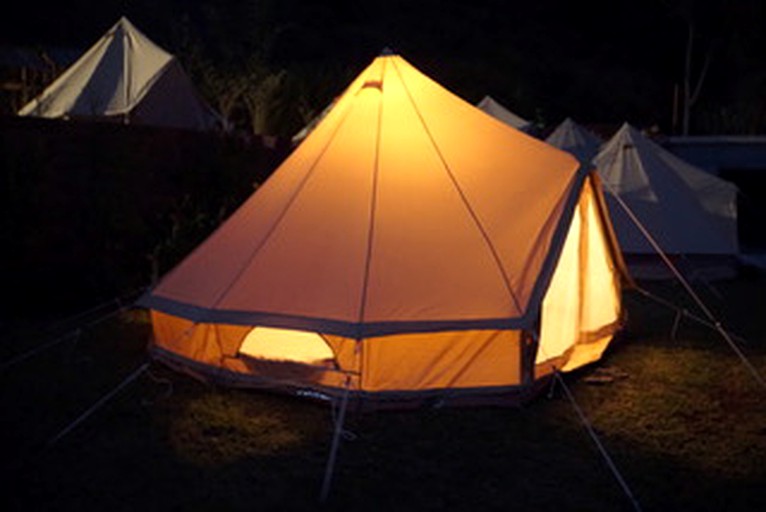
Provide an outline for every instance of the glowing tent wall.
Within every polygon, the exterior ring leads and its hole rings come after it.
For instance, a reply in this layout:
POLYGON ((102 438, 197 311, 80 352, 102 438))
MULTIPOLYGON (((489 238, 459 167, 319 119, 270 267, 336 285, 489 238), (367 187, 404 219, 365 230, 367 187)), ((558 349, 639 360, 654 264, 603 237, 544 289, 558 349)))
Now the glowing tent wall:
POLYGON ((339 336, 283 329, 264 329, 260 343, 269 345, 268 349, 247 349, 244 341, 250 336, 252 346, 258 343, 253 336, 260 328, 236 325, 196 323, 156 311, 152 312, 156 355, 184 369, 197 368, 197 373, 206 378, 218 378, 235 385, 308 389, 328 395, 338 395, 346 384, 346 376, 350 377, 350 389, 369 398, 373 395, 394 399, 437 391, 454 396, 500 394, 515 390, 519 392, 535 380, 549 373, 553 366, 568 371, 599 359, 619 326, 621 311, 619 262, 614 261, 609 229, 603 217, 603 204, 595 177, 585 182, 564 245, 542 305, 540 341, 536 351, 531 335, 522 330, 466 330, 400 334, 356 340, 339 336), (324 344, 326 352, 308 360, 305 354, 291 353, 291 347, 313 344, 324 344))
POLYGON ((385 55, 376 59, 347 89, 323 119, 290 156, 236 212, 141 299, 140 304, 152 310, 156 357, 185 371, 237 385, 278 387, 336 396, 348 389, 360 398, 399 401, 429 397, 507 397, 528 392, 551 368, 570 369, 598 358, 618 326, 620 313, 619 288, 622 268, 595 172, 582 167, 573 156, 505 125, 430 80, 398 55, 385 55), (260 328, 298 330, 301 342, 271 341, 287 351, 294 344, 326 344, 330 351, 308 362, 293 355, 242 349, 244 340, 285 334, 260 328))

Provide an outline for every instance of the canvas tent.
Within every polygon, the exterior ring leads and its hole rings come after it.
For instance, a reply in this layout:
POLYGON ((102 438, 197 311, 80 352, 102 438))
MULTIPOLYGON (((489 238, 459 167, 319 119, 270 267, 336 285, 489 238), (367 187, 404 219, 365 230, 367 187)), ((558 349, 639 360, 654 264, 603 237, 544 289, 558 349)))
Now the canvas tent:
MULTIPOLYGON (((737 229, 737 186, 697 168, 677 157, 646 137, 626 122, 605 145, 594 160, 605 186, 607 202, 620 247, 627 256, 656 255, 657 251, 616 198, 623 202, 666 254, 697 258, 702 263, 706 259, 711 262, 735 258, 739 253, 737 229)), ((637 263, 642 259, 634 258, 637 263)))
POLYGON ((403 405, 437 397, 449 404, 518 400, 537 386, 554 368, 570 370, 599 359, 620 324, 622 263, 611 232, 597 177, 564 152, 498 122, 429 79, 398 55, 381 55, 358 76, 327 115, 260 188, 205 241, 138 301, 152 312, 154 358, 198 376, 244 386, 270 386, 321 399, 349 395, 367 405, 403 405))
POLYGON ((572 154, 580 161, 587 164, 595 157, 604 141, 586 128, 567 117, 554 130, 546 139, 547 143, 572 154))
POLYGON ((211 130, 223 127, 223 120, 201 97, 176 58, 153 43, 126 18, 122 17, 112 28, 38 96, 20 110, 18 115, 50 118, 114 120, 129 123, 198 130, 211 130))
POLYGON ((495 100, 491 96, 487 95, 481 101, 477 103, 477 107, 486 113, 508 125, 525 132, 529 131, 532 127, 532 123, 514 113, 495 100))

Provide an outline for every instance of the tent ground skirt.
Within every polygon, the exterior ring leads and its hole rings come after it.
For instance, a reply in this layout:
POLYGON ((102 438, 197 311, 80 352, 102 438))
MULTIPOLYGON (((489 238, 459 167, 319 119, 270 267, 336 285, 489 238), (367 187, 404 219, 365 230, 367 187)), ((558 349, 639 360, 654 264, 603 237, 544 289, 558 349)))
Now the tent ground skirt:
MULTIPOLYGON (((353 388, 349 395, 349 410, 357 412, 364 412, 380 410, 400 410, 424 408, 487 406, 510 407, 519 407, 533 400, 549 387, 552 375, 546 375, 524 384, 475 388, 408 390, 362 391, 353 388)), ((344 388, 328 386, 276 376, 246 374, 220 367, 215 367, 195 361, 158 347, 154 346, 151 351, 152 358, 174 370, 206 383, 243 389, 261 390, 300 398, 321 403, 332 403, 342 399, 344 388)), ((351 374, 352 382, 358 381, 358 375, 351 374)), ((340 378, 343 374, 338 372, 340 378)))

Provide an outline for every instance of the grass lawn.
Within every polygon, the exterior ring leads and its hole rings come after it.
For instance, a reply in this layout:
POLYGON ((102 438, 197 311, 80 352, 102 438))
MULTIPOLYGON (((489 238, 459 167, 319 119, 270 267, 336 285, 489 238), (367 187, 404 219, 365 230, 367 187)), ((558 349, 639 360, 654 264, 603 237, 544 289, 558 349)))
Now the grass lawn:
MULTIPOLYGON (((318 498, 332 432, 332 410, 324 405, 264 392, 216 388, 177 374, 157 364, 55 443, 48 442, 144 362, 149 327, 142 312, 129 312, 91 327, 40 354, 1 372, 3 497, 0 510, 188 510, 192 511, 285 510, 631 510, 631 506, 560 388, 521 408, 429 409, 348 416, 329 501, 321 507, 318 498)), ((644 510, 766 511, 766 393, 718 333, 683 317, 674 330, 675 312, 633 291, 626 291, 627 324, 601 362, 564 378, 644 510), (590 384, 589 377, 614 369, 612 382, 590 384)), ((737 279, 696 286, 708 306, 731 331, 749 342, 741 346, 761 375, 766 375, 766 275, 748 271, 737 279)), ((5 330, 0 352, 3 361, 71 330, 65 323, 57 328, 33 326, 5 330)), ((692 306, 679 284, 643 283, 651 292, 691 310, 692 306)))

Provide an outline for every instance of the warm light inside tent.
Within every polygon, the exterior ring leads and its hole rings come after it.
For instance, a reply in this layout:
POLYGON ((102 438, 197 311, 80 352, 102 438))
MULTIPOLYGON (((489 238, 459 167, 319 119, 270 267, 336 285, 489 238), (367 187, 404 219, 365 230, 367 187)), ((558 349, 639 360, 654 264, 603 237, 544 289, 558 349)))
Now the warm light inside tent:
POLYGON ((539 363, 562 356, 578 340, 580 301, 571 299, 579 296, 580 276, 580 242, 582 222, 578 210, 573 217, 566 240, 549 288, 543 303, 543 310, 541 330, 541 342, 539 346, 536 362, 539 363))
POLYGON ((322 364, 335 359, 334 354, 323 338, 318 333, 265 327, 260 326, 252 329, 245 338, 239 350, 240 354, 255 358, 270 360, 296 362, 308 364, 322 364))
POLYGON ((620 319, 620 297, 619 284, 610 262, 607 238, 602 229, 598 229, 600 222, 594 191, 590 186, 586 186, 572 220, 566 240, 555 272, 543 303, 543 309, 540 344, 536 360, 537 364, 569 354, 564 370, 576 368, 599 358, 620 319), (572 299, 581 296, 580 300, 572 299))
POLYGON ((620 274, 596 175, 585 175, 575 158, 489 118, 423 75, 398 56, 380 58, 354 82, 313 132, 227 221, 156 286, 140 304, 153 309, 154 356, 193 375, 229 384, 315 392, 340 398, 348 392, 380 406, 403 405, 438 398, 454 403, 488 399, 523 400, 554 367, 564 371, 597 359, 620 324, 620 274), (262 327, 277 320, 290 330, 262 327), (540 326, 539 345, 529 335, 540 326))

